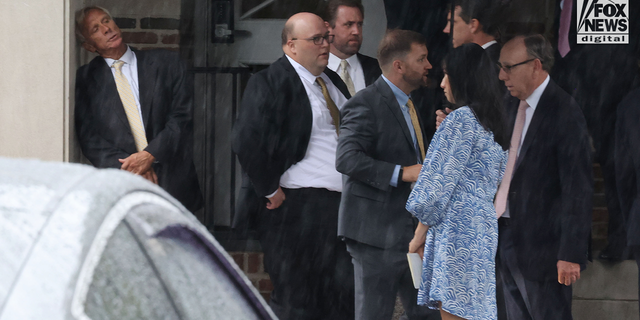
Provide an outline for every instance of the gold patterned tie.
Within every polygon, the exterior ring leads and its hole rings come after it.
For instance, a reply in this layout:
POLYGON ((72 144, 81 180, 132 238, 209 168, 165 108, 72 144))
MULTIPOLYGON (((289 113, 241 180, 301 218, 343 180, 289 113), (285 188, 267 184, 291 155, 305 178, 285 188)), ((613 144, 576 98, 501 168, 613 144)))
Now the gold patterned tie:
POLYGON ((409 99, 407 103, 407 107, 408 107, 411 120, 415 133, 418 144, 420 151, 421 159, 424 160, 425 156, 425 149, 424 144, 421 127, 419 122, 415 108, 411 99, 409 99))
POLYGON ((332 122, 335 127, 336 133, 339 134, 340 117, 340 113, 337 107, 334 102, 331 98, 329 94, 328 90, 324 81, 321 77, 316 78, 316 82, 321 86, 322 92, 331 115, 333 121, 332 122))
POLYGON ((145 132, 135 100, 134 96, 129 83, 127 79, 122 72, 122 67, 125 62, 118 60, 113 63, 112 67, 115 68, 115 80, 118 92, 120 97, 135 141, 136 147, 138 152, 144 150, 148 144, 145 132))
POLYGON ((351 96, 354 96, 356 92, 355 89, 353 82, 347 69, 349 65, 347 61, 345 60, 341 60, 340 64, 341 70, 340 76, 343 81, 346 85, 349 92, 351 96))

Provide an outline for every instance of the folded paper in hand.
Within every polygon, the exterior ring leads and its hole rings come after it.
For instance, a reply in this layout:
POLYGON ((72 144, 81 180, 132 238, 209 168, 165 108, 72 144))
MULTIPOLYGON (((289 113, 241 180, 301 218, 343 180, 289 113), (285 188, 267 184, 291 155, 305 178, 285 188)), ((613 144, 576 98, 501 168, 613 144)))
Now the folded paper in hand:
POLYGON ((419 289, 421 283, 422 269, 422 260, 419 255, 418 253, 407 253, 407 257, 413 281, 414 287, 417 289, 419 289))

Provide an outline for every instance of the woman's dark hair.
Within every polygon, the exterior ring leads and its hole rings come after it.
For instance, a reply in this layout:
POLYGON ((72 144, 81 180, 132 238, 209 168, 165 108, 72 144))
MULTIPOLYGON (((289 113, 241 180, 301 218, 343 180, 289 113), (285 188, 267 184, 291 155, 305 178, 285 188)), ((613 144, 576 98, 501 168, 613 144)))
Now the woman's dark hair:
POLYGON ((452 95, 456 106, 469 106, 473 111, 476 117, 483 127, 494 134, 494 140, 502 146, 503 150, 508 150, 510 145, 509 136, 506 127, 505 113, 503 108, 501 91, 496 66, 483 48, 474 43, 469 43, 453 49, 444 59, 443 66, 448 77, 452 95))

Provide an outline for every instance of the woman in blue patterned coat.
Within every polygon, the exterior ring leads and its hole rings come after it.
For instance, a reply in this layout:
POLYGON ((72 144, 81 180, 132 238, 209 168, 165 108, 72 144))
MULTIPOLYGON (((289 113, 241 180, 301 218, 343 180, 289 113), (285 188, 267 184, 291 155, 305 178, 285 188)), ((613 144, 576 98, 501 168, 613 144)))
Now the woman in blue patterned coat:
POLYGON ((442 319, 496 319, 495 256, 497 248, 498 230, 496 214, 493 204, 494 196, 506 166, 509 140, 502 107, 499 84, 494 65, 489 57, 480 46, 470 43, 454 49, 444 60, 445 76, 441 84, 448 101, 454 105, 455 110, 442 122, 429 147, 420 175, 406 205, 407 210, 419 219, 420 223, 410 244, 409 252, 423 253, 423 270, 418 303, 440 309, 442 319))

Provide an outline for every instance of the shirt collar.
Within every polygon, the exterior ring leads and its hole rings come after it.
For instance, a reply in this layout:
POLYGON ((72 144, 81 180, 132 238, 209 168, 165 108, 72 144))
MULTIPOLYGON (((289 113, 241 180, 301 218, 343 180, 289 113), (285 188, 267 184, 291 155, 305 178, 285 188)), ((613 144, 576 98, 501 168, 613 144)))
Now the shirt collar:
POLYGON ((322 77, 325 82, 326 83, 331 81, 324 73, 324 72, 320 74, 322 75, 316 76, 314 75, 303 66, 297 62, 287 55, 285 53, 285 55, 291 64, 294 68, 297 74, 302 78, 306 80, 310 83, 315 83, 317 77, 322 77))
MULTIPOLYGON (((340 65, 342 59, 336 56, 332 53, 329 54, 329 58, 328 67, 332 70, 336 70, 336 73, 339 69, 340 65)), ((353 70, 359 61, 357 57, 357 54, 355 54, 345 59, 351 67, 353 70)))
POLYGON ((490 41, 486 43, 481 46, 484 49, 486 49, 492 45, 497 43, 497 41, 495 40, 491 40, 493 41, 490 41))
POLYGON ((409 100, 410 96, 406 94, 389 80, 383 75, 382 76, 383 80, 389 85, 396 98, 400 106, 405 106, 409 100))
POLYGON ((530 107, 534 110, 536 109, 537 105, 538 104, 542 94, 546 88, 550 80, 550 76, 548 74, 546 78, 541 85, 537 87, 529 97, 525 99, 525 100, 530 107))
MULTIPOLYGON (((132 65, 134 61, 135 57, 133 52, 129 46, 127 46, 127 50, 126 51, 121 58, 117 60, 125 62, 125 64, 132 65)), ((105 61, 110 68, 116 60, 109 58, 104 58, 105 61)))

